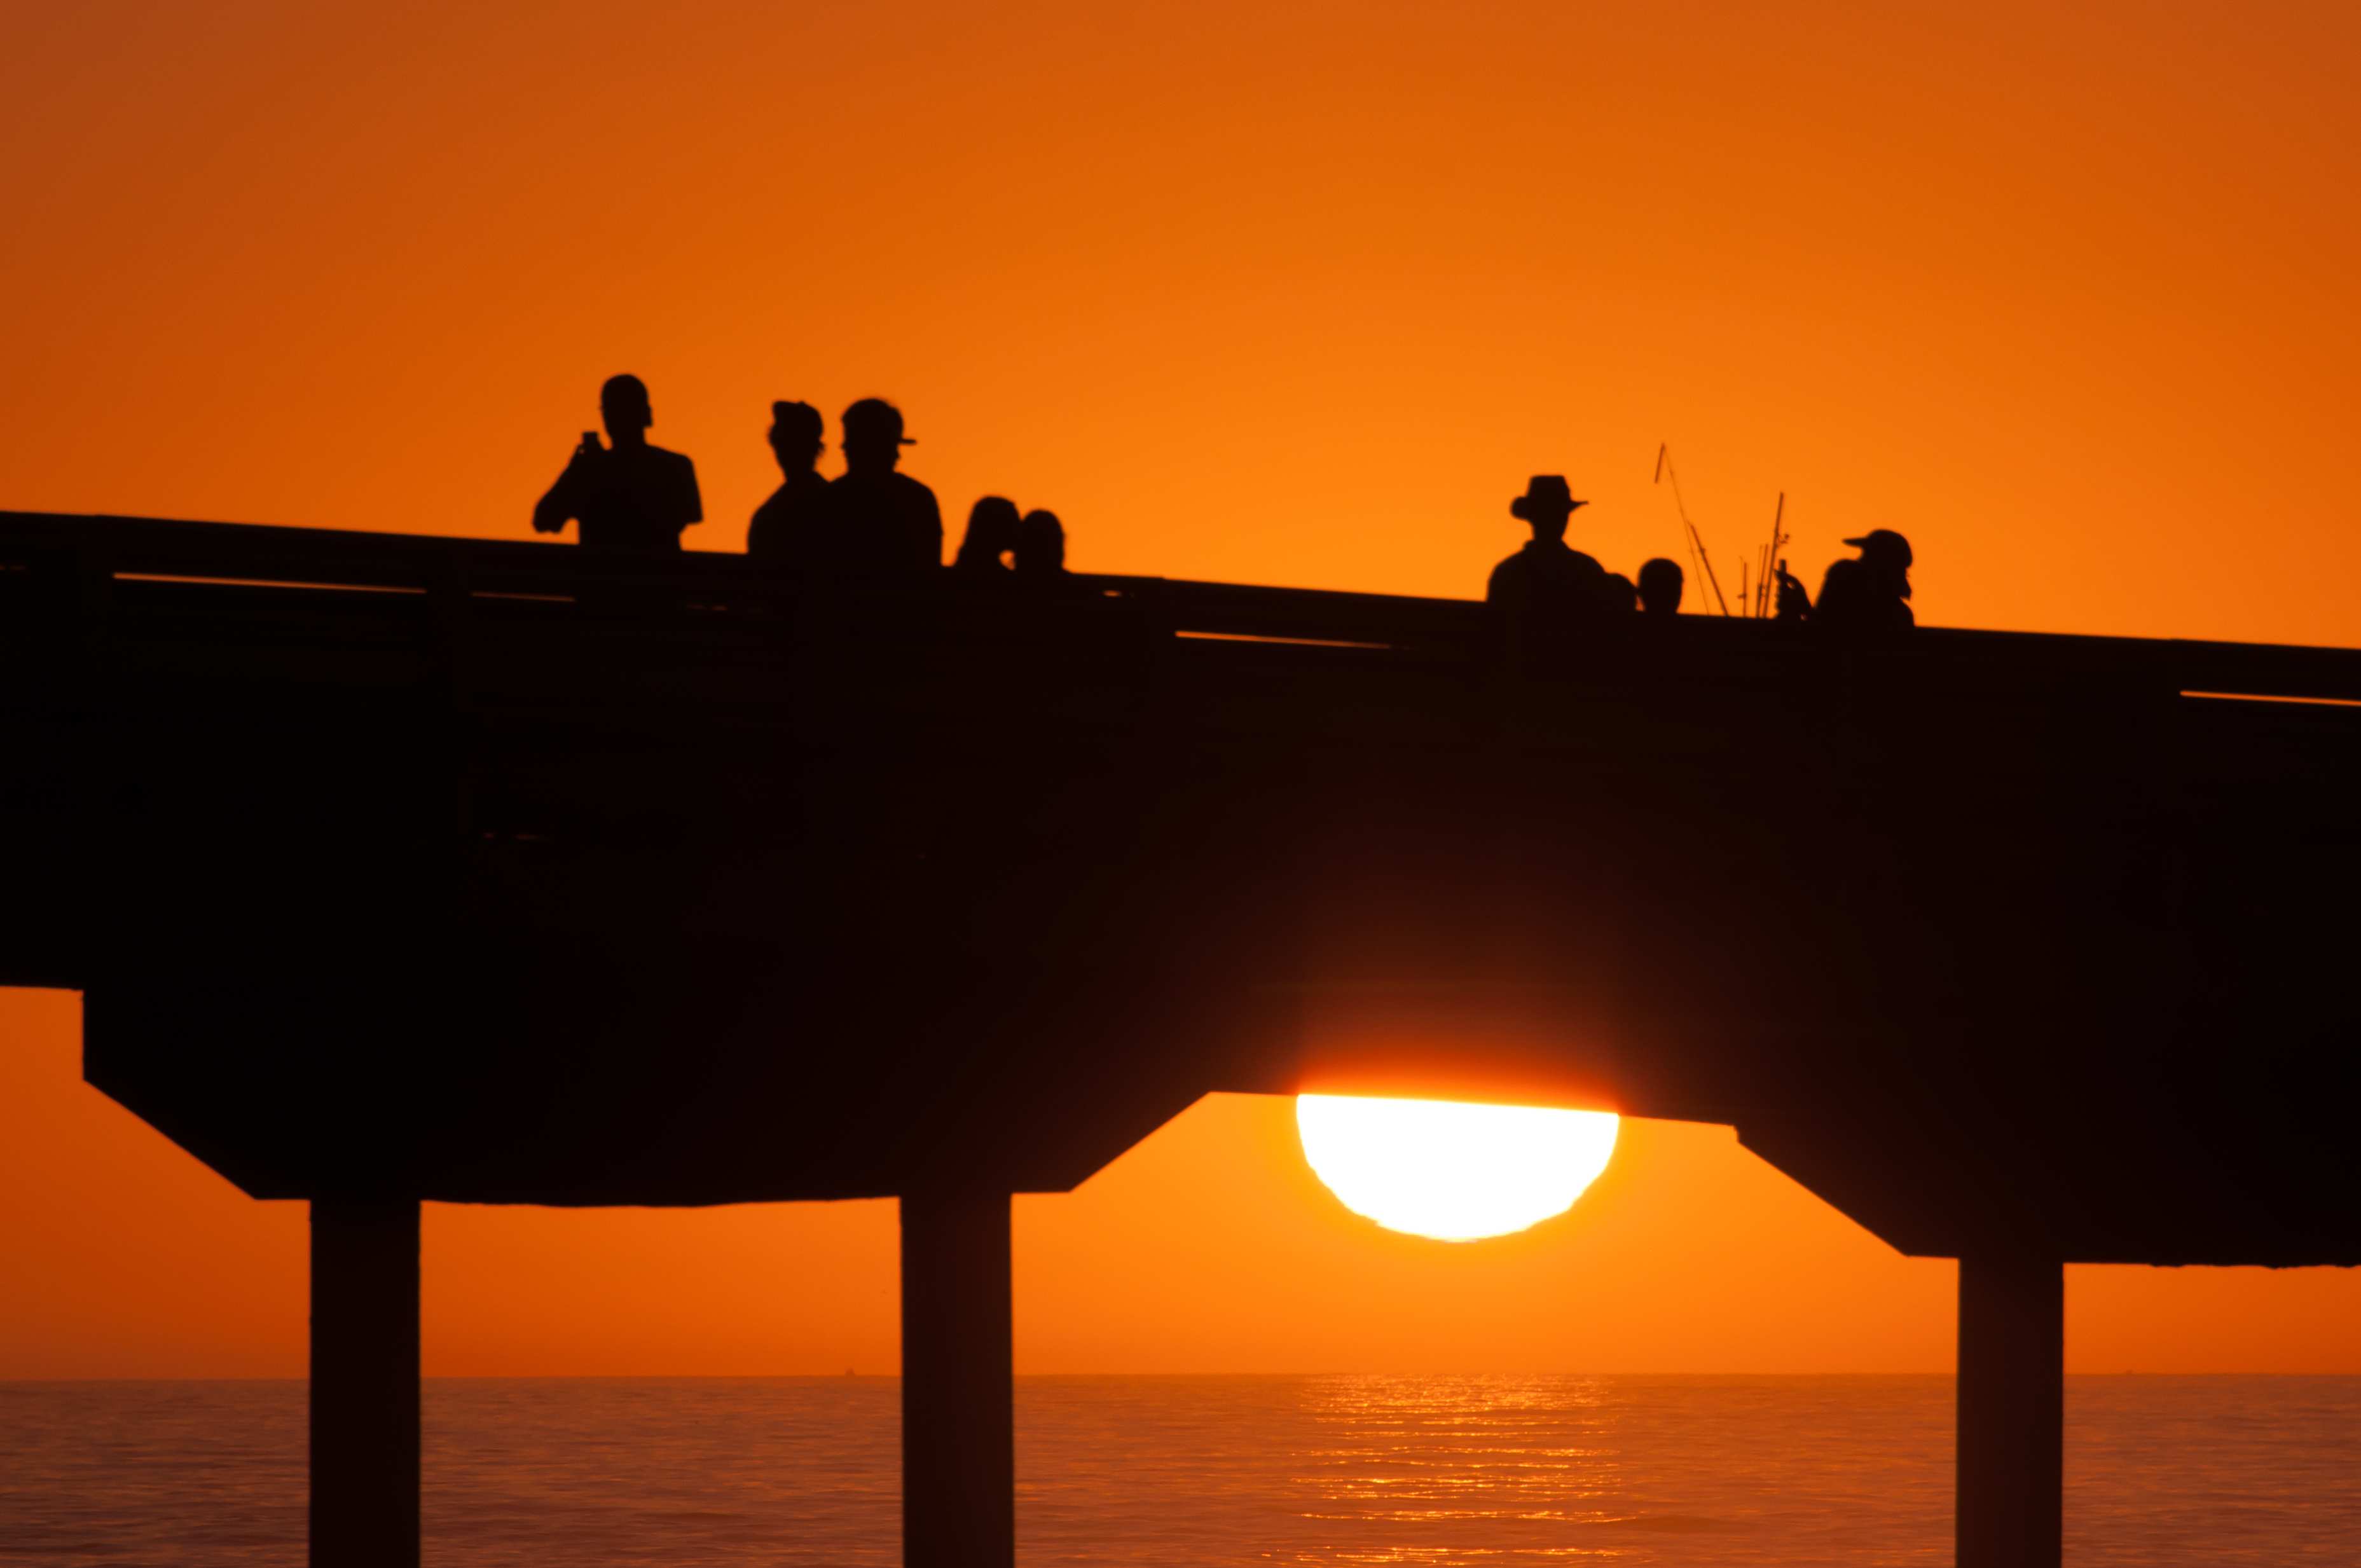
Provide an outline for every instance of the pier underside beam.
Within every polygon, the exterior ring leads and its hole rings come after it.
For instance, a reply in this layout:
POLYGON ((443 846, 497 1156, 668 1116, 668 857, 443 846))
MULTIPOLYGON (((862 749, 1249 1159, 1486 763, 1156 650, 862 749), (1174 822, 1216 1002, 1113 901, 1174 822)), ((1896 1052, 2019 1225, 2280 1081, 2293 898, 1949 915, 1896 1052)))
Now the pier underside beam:
POLYGON ((1960 1259, 1957 1403, 1956 1560, 1959 1568, 2059 1568, 2062 1554, 2063 1270, 2058 1260, 1987 1255, 1960 1259))
POLYGON ((313 1568, 418 1568, 420 1562, 420 1206, 416 1201, 314 1201, 311 1206, 310 1486, 309 1560, 313 1568))
POLYGON ((1014 1568, 1015 1541, 1010 1196, 1005 1192, 906 1193, 900 1201, 904 1497, 904 1561, 906 1568, 1014 1568))

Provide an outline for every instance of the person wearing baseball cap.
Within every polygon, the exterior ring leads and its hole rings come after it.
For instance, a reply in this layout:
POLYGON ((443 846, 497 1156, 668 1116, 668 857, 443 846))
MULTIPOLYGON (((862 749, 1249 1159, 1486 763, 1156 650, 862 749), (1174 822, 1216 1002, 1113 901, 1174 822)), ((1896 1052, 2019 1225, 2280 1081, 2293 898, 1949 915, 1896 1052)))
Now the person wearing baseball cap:
POLYGON ((1898 532, 1882 528, 1843 542, 1860 552, 1856 558, 1834 562, 1827 571, 1817 606, 1810 610, 1809 619, 1820 624, 1854 630, 1893 630, 1914 627, 1916 619, 1908 602, 1913 593, 1907 574, 1915 562, 1907 539, 1898 532))
POLYGON ((847 471, 829 484, 827 493, 826 565, 865 575, 899 575, 930 572, 941 566, 943 530, 939 504, 930 488, 897 469, 902 447, 916 443, 906 436, 901 411, 883 399, 864 398, 848 407, 841 418, 841 446, 847 471))

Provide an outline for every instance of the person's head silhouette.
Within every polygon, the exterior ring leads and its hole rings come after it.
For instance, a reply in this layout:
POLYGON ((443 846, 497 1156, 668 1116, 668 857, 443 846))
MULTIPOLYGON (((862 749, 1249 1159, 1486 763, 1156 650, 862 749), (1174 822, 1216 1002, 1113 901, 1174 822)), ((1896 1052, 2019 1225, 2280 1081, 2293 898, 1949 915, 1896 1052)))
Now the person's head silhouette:
POLYGON ((1844 540, 1845 543, 1859 550, 1864 580, 1879 593, 1905 600, 1913 595, 1907 574, 1915 562, 1907 538, 1894 530, 1877 529, 1862 536, 1844 540))
POLYGON ((1573 510, 1587 503, 1571 498, 1569 487, 1563 476, 1541 475, 1531 477, 1526 493, 1511 500, 1510 510, 1512 515, 1530 524, 1536 543, 1562 543, 1573 510))
POLYGON ((1014 557, 1016 570, 1024 576, 1052 576, 1064 572, 1066 541, 1062 522, 1054 512, 1045 510, 1037 510, 1025 514, 1019 521, 1015 542, 1014 557))
POLYGON ((1677 613, 1684 591, 1685 576, 1682 568, 1673 560, 1659 557, 1644 562, 1638 572, 1637 587, 1642 610, 1646 614, 1668 616, 1677 613))
POLYGON ((766 436, 784 476, 790 477, 812 471, 824 449, 824 422, 818 410, 806 402, 781 400, 772 404, 773 422, 766 436))
POLYGON ((626 373, 611 377, 603 384, 600 395, 602 419, 611 443, 617 446, 645 444, 647 430, 653 422, 652 404, 646 386, 637 376, 626 373))
POLYGON ((849 406, 841 418, 841 444, 849 473, 891 472, 898 464, 901 446, 916 444, 905 435, 902 412, 886 400, 867 397, 849 406))
POLYGON ((1016 547, 1020 521, 1018 510, 1014 501, 1000 496, 986 496, 974 502, 954 565, 963 569, 996 572, 1002 569, 1001 556, 1016 547))

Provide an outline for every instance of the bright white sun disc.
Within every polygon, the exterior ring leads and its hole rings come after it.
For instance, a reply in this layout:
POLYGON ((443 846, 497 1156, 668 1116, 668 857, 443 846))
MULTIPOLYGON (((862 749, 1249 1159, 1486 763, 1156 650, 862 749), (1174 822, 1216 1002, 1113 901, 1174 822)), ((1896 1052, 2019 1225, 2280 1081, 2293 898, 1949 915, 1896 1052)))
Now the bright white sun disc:
POLYGON ((1387 1228, 1443 1240, 1467 1241, 1517 1232, 1565 1211, 1604 1169, 1616 1143, 1620 1118, 1611 1113, 1310 1094, 1298 1096, 1297 1116, 1303 1152, 1313 1171, 1346 1207, 1387 1228))

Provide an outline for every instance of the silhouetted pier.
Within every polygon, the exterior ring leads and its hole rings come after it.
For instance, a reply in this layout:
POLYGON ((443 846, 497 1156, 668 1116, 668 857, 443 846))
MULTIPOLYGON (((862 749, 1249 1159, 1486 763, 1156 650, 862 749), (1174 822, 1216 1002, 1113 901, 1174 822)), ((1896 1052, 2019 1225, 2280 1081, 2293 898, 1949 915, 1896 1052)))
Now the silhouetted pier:
POLYGON ((0 513, 0 818, 10 883, 0 914, 0 982, 83 990, 86 1078, 254 1196, 313 1201, 314 1563, 416 1563, 418 1201, 681 1204, 894 1195, 903 1199, 906 1560, 920 1568, 1012 1562, 1007 1195, 1071 1189, 1206 1091, 1318 1089, 1505 1100, 1735 1124, 1744 1143, 1900 1249, 1960 1259, 1959 1562, 1969 1568, 2058 1563, 2062 1264, 2361 1264, 2350 900, 2360 847, 2361 652, 1924 630, 1878 642, 1704 618, 1614 627, 1548 674, 1508 670, 1477 604, 1110 577, 1041 598, 813 583, 742 558, 691 554, 642 566, 563 546, 0 513))

